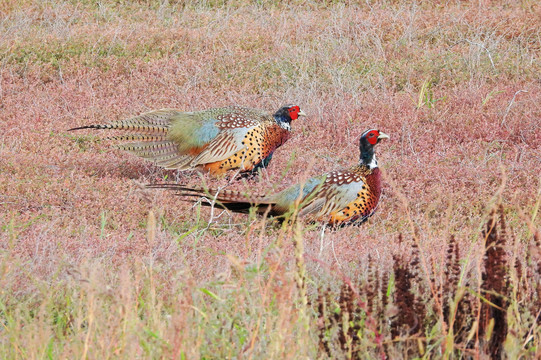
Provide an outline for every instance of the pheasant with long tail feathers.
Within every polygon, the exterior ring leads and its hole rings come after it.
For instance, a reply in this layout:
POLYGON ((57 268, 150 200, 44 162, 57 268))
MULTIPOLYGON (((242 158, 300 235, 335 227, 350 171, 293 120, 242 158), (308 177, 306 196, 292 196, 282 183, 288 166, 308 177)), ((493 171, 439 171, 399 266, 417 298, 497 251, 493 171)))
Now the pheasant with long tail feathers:
POLYGON ((360 138, 360 159, 358 164, 347 169, 335 171, 319 176, 308 179, 304 184, 296 184, 274 195, 251 195, 238 191, 224 190, 218 193, 217 190, 183 186, 175 184, 157 184, 147 185, 151 188, 163 188, 177 191, 178 195, 192 197, 201 197, 216 201, 217 205, 238 212, 247 212, 251 207, 255 207, 258 213, 264 213, 268 211, 270 215, 278 216, 286 214, 294 208, 298 200, 299 217, 306 217, 312 220, 325 223, 334 226, 364 221, 375 212, 381 193, 381 173, 375 156, 374 147, 383 139, 389 138, 389 136, 375 129, 364 131, 360 138))
POLYGON ((273 152, 290 138, 292 121, 305 114, 298 106, 289 105, 281 108, 274 114, 264 111, 236 106, 221 108, 216 108, 193 112, 184 112, 173 109, 163 109, 148 112, 132 118, 103 125, 91 125, 74 128, 69 130, 92 129, 105 129, 126 131, 127 134, 109 137, 113 140, 129 141, 117 147, 156 163, 167 169, 187 170, 196 168, 209 172, 213 175, 220 175, 237 168, 242 172, 252 171, 260 167, 266 167, 272 158, 273 152))

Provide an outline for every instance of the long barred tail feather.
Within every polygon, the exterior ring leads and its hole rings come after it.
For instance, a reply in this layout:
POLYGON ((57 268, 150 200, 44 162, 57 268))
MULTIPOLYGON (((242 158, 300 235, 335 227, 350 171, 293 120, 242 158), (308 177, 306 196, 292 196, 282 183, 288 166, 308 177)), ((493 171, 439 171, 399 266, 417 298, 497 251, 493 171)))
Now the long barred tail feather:
MULTIPOLYGON (((172 190, 177 192, 176 195, 186 197, 206 198, 211 202, 215 200, 217 205, 235 212, 239 212, 244 213, 248 212, 250 208, 255 207, 259 213, 265 213, 269 206, 272 207, 274 203, 268 200, 265 195, 255 194, 247 194, 243 192, 235 190, 223 190, 219 191, 215 189, 210 189, 202 187, 190 187, 182 185, 170 183, 163 183, 161 184, 152 184, 146 185, 147 188, 172 190)), ((204 205, 210 205, 210 203, 203 202, 204 205)))
POLYGON ((104 140, 125 141, 149 142, 162 141, 166 139, 166 135, 153 135, 135 134, 131 134, 129 135, 125 135, 113 136, 105 137, 104 140))
POLYGON ((159 165, 169 169, 179 169, 184 170, 191 167, 192 156, 181 153, 177 144, 168 138, 168 133, 171 120, 176 115, 180 113, 178 110, 170 109, 163 109, 145 113, 129 119, 114 122, 110 124, 96 124, 73 128, 67 131, 71 131, 85 129, 98 129, 126 131, 130 134, 110 136, 104 139, 108 140, 123 141, 128 143, 116 145, 117 149, 125 150, 148 160, 154 161, 159 165))
POLYGON ((136 133, 151 134, 155 134, 159 133, 166 134, 168 130, 168 126, 162 125, 157 125, 141 123, 140 121, 131 121, 134 119, 129 119, 121 121, 115 122, 108 124, 96 124, 73 128, 72 128, 67 131, 72 131, 84 129, 102 129, 115 130, 130 131, 136 133))
POLYGON ((145 158, 150 158, 154 159, 174 153, 176 153, 177 147, 178 146, 171 141, 165 140, 158 141, 144 142, 139 142, 123 144, 117 145, 116 147, 122 150, 124 150, 145 158))
POLYGON ((193 155, 181 155, 176 152, 166 153, 162 154, 158 157, 154 158, 155 162, 166 169, 170 169, 185 170, 192 168, 191 163, 193 159, 193 155))
POLYGON ((124 150, 151 161, 155 161, 157 164, 166 168, 180 168, 178 167, 172 167, 171 164, 185 164, 189 163, 193 156, 187 156, 180 153, 178 149, 178 145, 171 141, 163 138, 159 140, 140 141, 116 145, 118 149, 124 150))
POLYGON ((142 133, 140 132, 155 134, 167 133, 172 118, 180 113, 178 110, 172 109, 163 109, 147 112, 142 114, 128 119, 113 122, 109 124, 96 124, 73 128, 67 131, 71 131, 85 129, 101 129, 122 130, 131 131, 135 133, 142 133))

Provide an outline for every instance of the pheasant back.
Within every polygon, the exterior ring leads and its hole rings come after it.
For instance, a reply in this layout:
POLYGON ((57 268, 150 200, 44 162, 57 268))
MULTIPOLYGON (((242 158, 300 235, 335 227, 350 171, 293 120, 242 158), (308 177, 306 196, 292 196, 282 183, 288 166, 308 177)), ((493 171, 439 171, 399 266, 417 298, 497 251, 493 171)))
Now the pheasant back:
POLYGON ((199 187, 189 187, 172 184, 160 184, 148 186, 154 188, 165 188, 177 191, 178 195, 216 200, 218 205, 237 212, 247 212, 251 207, 255 207, 257 212, 263 213, 268 211, 270 215, 279 216, 284 215, 297 208, 299 217, 332 225, 342 225, 364 220, 373 214, 377 205, 381 192, 381 181, 379 169, 370 170, 358 165, 346 170, 332 172, 328 174, 311 178, 304 183, 294 185, 274 195, 249 194, 243 191, 206 189, 199 187))

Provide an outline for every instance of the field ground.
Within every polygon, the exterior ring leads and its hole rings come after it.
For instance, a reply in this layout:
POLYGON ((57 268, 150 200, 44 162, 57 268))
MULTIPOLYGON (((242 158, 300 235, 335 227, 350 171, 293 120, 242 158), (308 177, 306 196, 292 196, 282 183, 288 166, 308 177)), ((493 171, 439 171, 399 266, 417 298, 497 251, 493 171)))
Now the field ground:
MULTIPOLYGON (((0 358, 44 358, 384 358, 541 358, 540 287, 541 119, 541 7, 537 1, 367 1, 357 6, 338 2, 214 1, 0 1, 0 358), (269 169, 256 180, 234 183, 230 187, 270 193, 309 176, 352 165, 358 158, 357 137, 367 128, 378 128, 392 137, 377 147, 377 156, 384 173, 384 189, 378 212, 362 226, 331 230, 297 221, 280 226, 260 217, 239 215, 187 203, 169 193, 143 189, 142 184, 163 181, 202 183, 198 174, 162 170, 131 155, 115 150, 99 131, 66 132, 71 127, 112 121, 157 108, 201 109, 234 104, 273 110, 286 103, 297 103, 309 116, 293 123, 294 137, 276 152, 269 169), (501 219, 493 227, 498 230, 483 232, 492 218, 501 219)), ((204 178, 207 183, 220 187, 229 181, 204 178)))

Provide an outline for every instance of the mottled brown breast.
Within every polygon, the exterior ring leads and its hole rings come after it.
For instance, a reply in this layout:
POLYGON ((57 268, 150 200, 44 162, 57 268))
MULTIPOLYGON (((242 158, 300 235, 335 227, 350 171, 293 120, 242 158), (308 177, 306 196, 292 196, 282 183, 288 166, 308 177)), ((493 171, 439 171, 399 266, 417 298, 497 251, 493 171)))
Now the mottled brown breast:
POLYGON ((262 158, 261 160, 266 158, 273 153, 276 149, 282 145, 290 138, 291 134, 290 130, 285 129, 273 122, 272 124, 264 124, 267 125, 263 127, 263 138, 264 140, 261 144, 261 150, 262 158))
POLYGON ((257 126, 248 132, 242 141, 246 148, 241 150, 224 160, 204 165, 203 168, 215 175, 223 174, 229 170, 241 168, 245 171, 249 171, 266 158, 278 147, 282 145, 289 137, 289 131, 275 124, 271 125, 264 123, 260 126, 257 126))
POLYGON ((357 166, 349 172, 347 177, 338 175, 332 180, 335 184, 346 186, 351 183, 360 183, 355 199, 349 203, 342 209, 332 212, 330 216, 329 224, 334 225, 353 222, 367 217, 373 214, 378 204, 381 193, 381 174, 378 168, 372 169, 362 166, 357 166))

